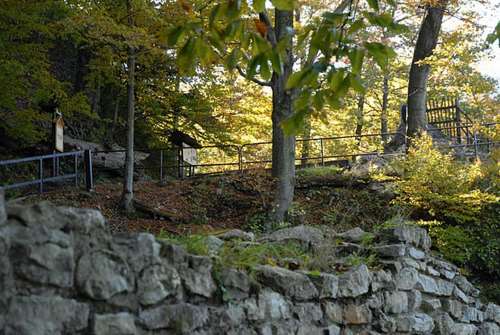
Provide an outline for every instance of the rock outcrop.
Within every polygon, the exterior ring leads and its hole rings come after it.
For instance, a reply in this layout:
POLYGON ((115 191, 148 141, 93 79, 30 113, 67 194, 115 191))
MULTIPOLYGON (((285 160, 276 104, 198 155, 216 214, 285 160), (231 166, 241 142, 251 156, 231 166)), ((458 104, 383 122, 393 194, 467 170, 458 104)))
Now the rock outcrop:
MULTIPOLYGON (((362 264, 342 273, 324 273, 297 271, 265 265, 256 267, 251 275, 241 270, 214 267, 213 258, 191 255, 181 247, 155 238, 149 234, 109 234, 103 217, 99 211, 57 207, 44 203, 28 206, 10 205, 5 212, 0 198, 0 335, 48 335, 69 334, 120 335, 189 334, 301 334, 345 334, 468 334, 489 335, 500 334, 500 307, 493 304, 483 304, 477 299, 478 290, 462 276, 453 265, 433 257, 429 251, 431 241, 424 230, 414 226, 402 226, 386 230, 374 247, 382 257, 384 266, 373 270, 362 264)), ((273 234, 275 240, 292 239, 315 240, 325 238, 309 231, 307 236, 296 229, 273 234)))

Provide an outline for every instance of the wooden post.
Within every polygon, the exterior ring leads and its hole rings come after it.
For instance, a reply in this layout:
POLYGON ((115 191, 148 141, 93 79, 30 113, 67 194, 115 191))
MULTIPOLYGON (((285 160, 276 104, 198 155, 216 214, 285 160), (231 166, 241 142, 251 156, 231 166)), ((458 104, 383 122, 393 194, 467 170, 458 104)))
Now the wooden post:
POLYGON ((94 188, 93 181, 92 160, 92 154, 90 149, 88 149, 84 151, 84 157, 85 173, 86 179, 85 177, 86 183, 86 190, 90 192, 91 190, 92 192, 94 188))

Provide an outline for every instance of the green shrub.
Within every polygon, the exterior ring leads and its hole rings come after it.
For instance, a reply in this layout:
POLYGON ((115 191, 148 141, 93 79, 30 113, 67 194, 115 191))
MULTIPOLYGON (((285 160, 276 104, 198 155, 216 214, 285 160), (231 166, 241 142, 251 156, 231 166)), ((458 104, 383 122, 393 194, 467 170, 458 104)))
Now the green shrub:
POLYGON ((498 161, 467 163, 456 161, 451 154, 445 154, 433 147, 431 137, 424 135, 416 139, 405 158, 394 163, 403 176, 396 184, 397 196, 394 203, 409 210, 411 216, 433 221, 420 223, 429 227, 430 234, 434 241, 434 246, 448 259, 478 274, 491 274, 500 277, 500 199, 498 191, 498 161))

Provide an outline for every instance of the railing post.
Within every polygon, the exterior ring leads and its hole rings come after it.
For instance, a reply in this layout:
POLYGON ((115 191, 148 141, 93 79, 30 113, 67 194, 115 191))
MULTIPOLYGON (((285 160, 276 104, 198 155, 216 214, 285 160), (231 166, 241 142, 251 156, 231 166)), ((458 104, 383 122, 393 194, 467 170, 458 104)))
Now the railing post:
POLYGON ((237 147, 238 155, 238 168, 241 173, 243 169, 243 163, 242 154, 243 146, 239 147, 237 147))
POLYGON ((461 125, 461 112, 459 106, 459 101, 457 98, 455 101, 455 109, 456 115, 455 115, 457 130, 457 140, 458 144, 460 144, 462 143, 461 138, 461 134, 462 130, 461 125))
POLYGON ((40 194, 43 193, 43 159, 40 159, 39 162, 39 192, 40 194))
POLYGON ((90 149, 88 149, 84 151, 84 161, 86 177, 85 179, 86 181, 86 190, 90 192, 94 189, 93 180, 92 154, 90 149))
POLYGON ((321 137, 320 141, 320 145, 321 157, 321 163, 323 167, 324 165, 324 149, 323 140, 321 137))
POLYGON ((160 150, 160 182, 164 181, 163 180, 163 150, 160 150))

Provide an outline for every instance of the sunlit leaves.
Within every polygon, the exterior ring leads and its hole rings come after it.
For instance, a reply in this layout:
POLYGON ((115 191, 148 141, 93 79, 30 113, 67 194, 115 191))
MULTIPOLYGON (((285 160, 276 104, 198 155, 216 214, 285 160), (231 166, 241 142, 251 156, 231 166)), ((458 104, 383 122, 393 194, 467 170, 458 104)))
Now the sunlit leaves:
POLYGON ((396 54, 393 49, 381 43, 375 42, 368 42, 364 44, 368 52, 382 69, 386 68, 387 65, 390 59, 396 56, 396 54))
POLYGON ((265 11, 265 0, 253 0, 253 7, 255 11, 259 13, 265 11))
POLYGON ((379 11, 379 1, 377 0, 367 0, 368 3, 370 7, 376 11, 379 11))
POLYGON ((349 53, 349 57, 351 64, 352 69, 352 73, 356 75, 360 73, 361 71, 362 66, 365 53, 365 50, 360 48, 353 48, 349 53))
POLYGON ((294 9, 295 1, 296 0, 271 0, 271 2, 277 9, 285 11, 291 11, 294 9))

